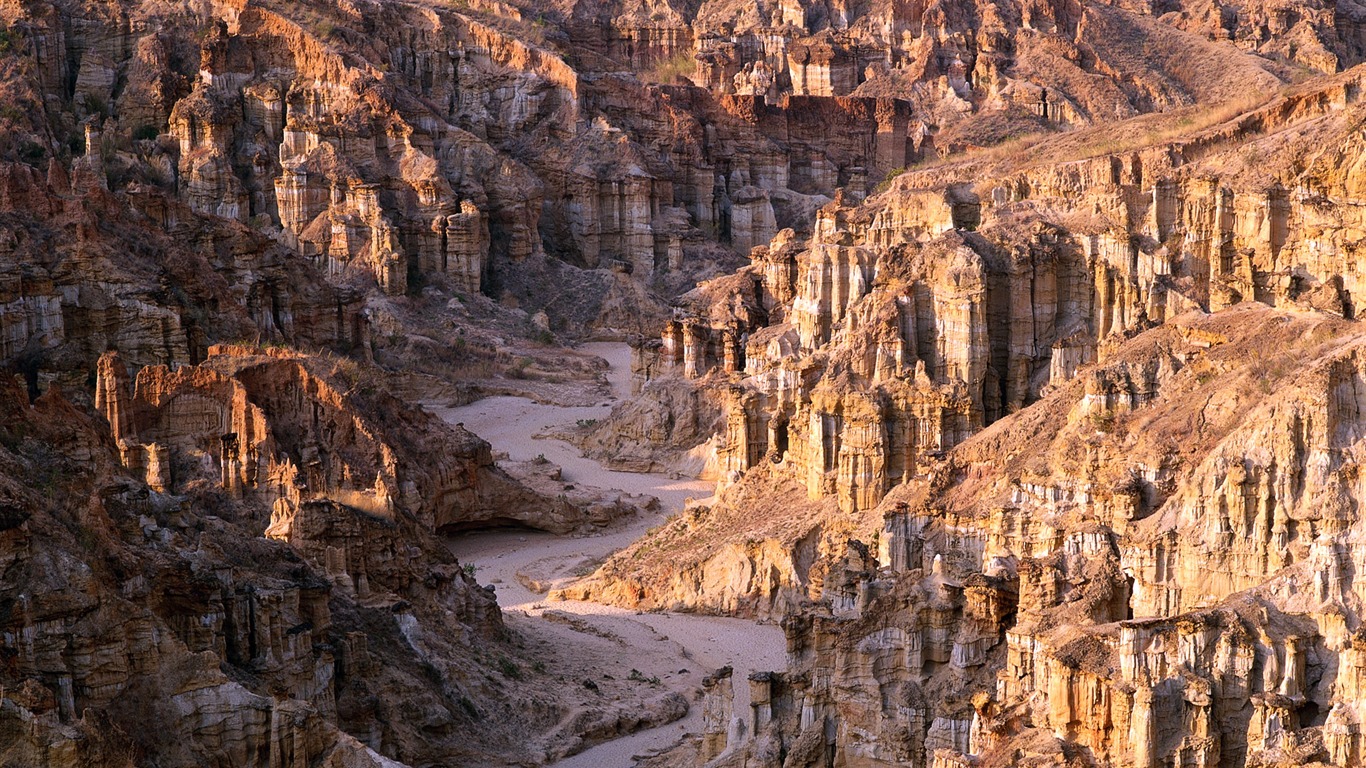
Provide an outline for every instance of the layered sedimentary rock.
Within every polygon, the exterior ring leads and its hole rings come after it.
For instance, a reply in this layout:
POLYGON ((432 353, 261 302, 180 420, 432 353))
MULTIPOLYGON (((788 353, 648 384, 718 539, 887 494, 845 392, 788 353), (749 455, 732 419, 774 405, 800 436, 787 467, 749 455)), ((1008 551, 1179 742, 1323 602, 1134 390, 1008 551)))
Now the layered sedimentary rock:
MULTIPOLYGON (((385 759, 336 727, 341 710, 355 706, 345 687, 363 680, 370 657, 352 619, 335 622, 327 584, 302 559, 251 537, 249 521, 206 515, 203 496, 169 497, 120 475, 114 443, 54 390, 31 405, 12 379, 5 378, 4 386, 6 502, 27 511, 7 524, 5 549, 12 575, 5 588, 12 607, 2 635, 12 657, 6 689, 21 688, 28 693, 5 701, 4 716, 16 738, 7 738, 6 752, 25 765, 117 765, 133 750, 151 750, 170 764, 267 764, 283 760, 385 766, 385 759)), ((500 620, 492 599, 451 565, 434 593, 475 632, 497 634, 500 620)), ((397 583, 377 579, 377 592, 400 588, 397 583)), ((233 504, 225 498, 219 512, 233 516, 233 504)), ((377 730, 370 741, 375 748, 387 739, 377 730)))
MULTIPOLYGON (((1315 477, 1313 456, 1329 450, 1350 464, 1352 433, 1338 430, 1343 376, 1350 378, 1360 337, 1353 323, 1244 306, 1205 318, 1182 319, 1136 337, 1105 364, 952 451, 939 479, 905 489, 886 508, 880 576, 864 578, 874 598, 857 623, 819 621, 793 634, 792 648, 817 670, 831 661, 811 644, 868 644, 893 632, 913 635, 894 644, 931 660, 936 634, 922 612, 939 605, 931 590, 948 588, 980 613, 941 622, 951 639, 921 671, 861 672, 843 666, 823 697, 840 702, 839 685, 898 682, 932 689, 951 681, 952 694, 920 716, 921 753, 949 760, 938 749, 988 760, 1028 738, 1061 754, 1080 747, 1105 764, 1159 765, 1174 759, 1216 764, 1357 764, 1354 704, 1360 696, 1351 677, 1324 673, 1356 664, 1340 558, 1349 558, 1354 516, 1339 517, 1324 500, 1344 494, 1345 465, 1315 477), (1303 483, 1261 493, 1248 489, 1232 507, 1200 477, 1216 466, 1236 484, 1265 475, 1272 466, 1303 483), (1282 369, 1269 369, 1249 351, 1274 344, 1282 369), (958 720, 958 734, 941 742, 935 733, 958 720), (909 600, 899 595, 913 585, 926 594, 909 600), (1103 393, 1123 393, 1106 404, 1103 393)), ((849 764, 894 764, 900 753, 865 735, 896 721, 885 701, 832 713, 843 733, 831 747, 860 755, 849 764)))
POLYGON ((398 373, 411 390, 462 400, 504 386, 575 389, 588 375, 548 346, 560 336, 664 332, 635 352, 642 397, 575 437, 619 468, 710 472, 721 491, 620 552, 564 596, 785 620, 792 667, 750 678, 751 712, 736 713, 725 673, 706 685, 702 735, 674 756, 687 765, 1346 765, 1362 763, 1358 570, 1360 211, 1361 13, 1347 4, 691 3, 458 4, 241 0, 195 4, 0 1, 0 364, 20 377, 0 380, 0 578, 4 755, 20 764, 297 765, 537 764, 600 737, 682 715, 682 702, 583 687, 566 656, 507 637, 494 600, 433 540, 433 532, 512 523, 559 531, 606 524, 640 501, 572 493, 542 464, 504 476, 481 440, 395 403, 373 377, 398 373))
POLYGON ((744 254, 783 227, 809 228, 811 210, 840 190, 859 199, 893 171, 944 149, 974 145, 1064 121, 1080 124, 1227 96, 1250 83, 1269 89, 1282 73, 1264 57, 1231 51, 1228 38, 1269 57, 1285 55, 1324 71, 1356 63, 1355 26, 1348 15, 1248 9, 1233 30, 1216 34, 1197 23, 1113 8, 837 8, 799 4, 745 12, 715 4, 643 11, 629 4, 599 3, 570 12, 495 4, 456 9, 401 3, 310 7, 237 0, 179 11, 132 3, 111 18, 77 3, 16 2, 7 13, 18 98, 73 89, 53 126, 23 125, 24 108, 16 110, 16 151, 52 157, 48 133, 86 147, 82 177, 118 190, 132 177, 171 192, 193 212, 249 224, 312 260, 334 283, 364 277, 392 296, 440 281, 548 311, 556 331, 571 324, 552 293, 517 280, 518 264, 546 252, 584 270, 627 268, 644 287, 675 286, 706 270, 703 243, 718 240, 744 254), (1157 51, 1145 67, 1131 53, 1157 51))
MULTIPOLYGON (((905 107, 851 101, 831 110, 800 105, 777 109, 716 102, 706 91, 687 87, 648 88, 629 78, 584 78, 551 41, 470 13, 396 4, 299 10, 265 3, 233 2, 180 13, 136 6, 119 23, 74 4, 19 3, 13 10, 16 26, 41 44, 16 46, 20 64, 39 69, 46 60, 74 61, 79 71, 72 117, 83 120, 87 159, 80 178, 105 187, 107 176, 145 175, 156 187, 170 186, 191 212, 248 224, 308 258, 337 285, 362 277, 392 296, 443 277, 459 290, 511 295, 548 311, 562 325, 554 295, 516 280, 517 264, 544 251, 588 270, 625 266, 644 287, 706 268, 698 244, 718 239, 743 252, 768 240, 778 224, 804 226, 812 195, 828 195, 879 159, 868 154, 867 141, 892 124, 871 114, 903 115, 891 143, 905 142, 905 107), (367 36, 372 47, 356 46, 354 35, 367 36), (72 34, 55 33, 76 19, 72 34)), ((904 145, 880 160, 904 165, 904 145)))
POLYGON ((719 510, 705 504, 691 505, 650 535, 615 554, 590 577, 551 593, 551 599, 587 599, 659 610, 692 610, 777 620, 786 612, 800 609, 821 590, 820 571, 812 572, 815 563, 826 563, 841 549, 856 525, 842 516, 834 503, 803 500, 798 486, 762 467, 743 483, 731 488, 719 510), (729 514, 734 507, 746 509, 743 517, 729 514))
POLYGON ((141 368, 133 383, 117 353, 107 353, 100 362, 94 403, 109 421, 124 467, 142 476, 153 489, 165 492, 202 478, 205 463, 228 494, 248 498, 273 511, 268 536, 289 540, 294 519, 305 504, 322 501, 337 501, 389 519, 403 508, 432 530, 472 527, 492 519, 564 533, 586 522, 584 507, 552 501, 521 486, 494 467, 488 444, 460 427, 451 427, 423 412, 406 408, 365 382, 369 372, 355 366, 317 360, 289 351, 213 347, 201 365, 170 370, 162 366, 141 368))
POLYGON ((775 683, 770 734, 724 754, 706 737, 681 747, 672 765, 702 757, 737 766, 786 753, 785 765, 1358 765, 1361 758, 1355 677, 1358 620, 1351 578, 1358 521, 1359 344, 1355 206, 1360 70, 1299 87, 1188 131, 1164 121, 1136 120, 1143 133, 1119 151, 1100 130, 1060 136, 1023 153, 986 153, 949 166, 908 172, 862 204, 839 198, 821 211, 809 239, 787 232, 753 253, 751 267, 705 284, 680 301, 659 345, 641 345, 656 387, 679 377, 726 408, 714 455, 730 472, 720 496, 612 559, 580 589, 614 602, 745 613, 758 605, 783 605, 792 666, 775 683), (742 585, 696 577, 727 557, 732 526, 753 518, 761 495, 787 505, 790 530, 840 531, 859 540, 847 548, 755 528, 770 580, 742 585), (670 552, 668 573, 642 561, 655 548, 670 552), (685 530, 694 533, 686 551, 673 544, 685 530))
POLYGON ((858 207, 837 199, 821 211, 808 241, 788 232, 754 253, 751 267, 705 285, 680 301, 659 348, 653 374, 713 381, 729 415, 717 456, 722 469, 744 471, 771 453, 791 465, 814 498, 832 492, 847 511, 872 508, 891 487, 920 473, 925 461, 993 421, 1022 408, 1093 361, 1106 343, 1194 308, 1213 312, 1245 300, 1353 316, 1360 291, 1355 276, 1350 209, 1326 213, 1326 201, 1354 196, 1354 171, 1341 159, 1357 145, 1348 130, 1361 75, 1357 71, 1283 97, 1188 143, 1023 170, 1003 164, 905 174, 885 193, 858 207), (1262 150, 1288 165, 1305 164, 1296 195, 1230 157, 1262 150), (1264 131, 1277 128, 1250 149, 1235 149, 1249 130, 1264 131), (973 188, 953 181, 965 172, 989 174, 973 188), (1328 150, 1308 159, 1305 141, 1328 150))
POLYGON ((5 671, 4 752, 18 765, 125 765, 129 754, 148 754, 167 765, 314 765, 501 764, 508 759, 542 762, 615 733, 680 717, 684 702, 633 701, 623 688, 622 707, 585 717, 601 694, 553 681, 578 673, 571 656, 539 651, 535 679, 523 645, 507 635, 494 595, 452 558, 432 529, 488 522, 488 515, 544 515, 550 528, 618 514, 627 508, 591 498, 546 498, 493 468, 487 444, 366 386, 356 366, 290 352, 216 348, 201 366, 144 367, 132 378, 115 353, 100 358, 93 417, 67 400, 55 384, 31 404, 18 377, 0 378, 0 497, 8 610, 0 635, 12 662, 5 671))
POLYGON ((648 389, 643 395, 614 410, 606 420, 586 424, 574 433, 565 436, 579 445, 585 454, 613 468, 629 471, 650 472, 676 472, 713 479, 718 471, 712 443, 721 425, 721 409, 711 401, 709 393, 680 378, 672 378, 648 389))
POLYGON ((34 381, 66 378, 80 383, 103 351, 116 348, 134 366, 191 364, 203 359, 211 340, 253 338, 342 351, 364 350, 370 339, 360 292, 329 286, 314 272, 291 262, 286 253, 269 240, 227 221, 196 217, 191 209, 146 187, 132 186, 116 197, 99 187, 76 191, 66 171, 54 159, 46 176, 21 163, 4 166, 6 220, 0 260, 5 266, 5 310, 0 316, 4 345, 0 353, 8 364, 23 359, 34 381))
MULTIPOLYGON (((895 488, 877 510, 875 544, 823 555, 830 564, 818 581, 820 602, 785 618, 791 666, 774 690, 775 738, 799 765, 1105 764, 1358 765, 1360 754, 1357 667, 1356 596, 1349 575, 1360 522, 1353 511, 1359 435, 1354 392, 1363 335, 1355 323, 1317 312, 1283 311, 1249 303, 1214 314, 1189 313, 1134 337, 1032 406, 1001 420, 947 453, 925 476, 895 488)), ((757 738, 721 763, 741 765, 774 747, 757 738)), ((621 586, 642 570, 624 560, 598 574, 621 586)), ((661 764, 686 764, 694 750, 718 754, 704 737, 661 764)), ((636 552, 666 545, 662 534, 637 545, 636 552)), ((667 588, 655 585, 639 594, 643 602, 667 588)), ((752 470, 743 483, 759 482, 766 470, 752 470)), ((705 590, 691 604, 714 606, 705 590)))

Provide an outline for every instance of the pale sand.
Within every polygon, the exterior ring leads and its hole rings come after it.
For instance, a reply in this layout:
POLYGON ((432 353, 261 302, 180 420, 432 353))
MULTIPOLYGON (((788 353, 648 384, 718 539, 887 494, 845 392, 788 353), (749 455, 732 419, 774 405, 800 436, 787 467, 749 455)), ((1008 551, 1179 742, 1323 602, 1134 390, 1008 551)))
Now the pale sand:
MULTIPOLYGON (((427 407, 451 423, 461 423, 515 460, 528 460, 540 455, 562 467, 565 481, 657 496, 661 501, 661 514, 643 516, 607 534, 587 537, 562 537, 534 531, 487 531, 453 537, 447 541, 461 562, 475 565, 480 583, 493 583, 510 623, 520 622, 518 614, 536 618, 547 610, 577 615, 595 626, 628 640, 634 649, 651 640, 665 644, 621 659, 621 670, 638 669, 647 677, 659 676, 665 687, 695 692, 703 675, 727 664, 734 667, 735 713, 748 714, 749 693, 747 679, 750 672, 782 670, 785 666, 784 638, 779 628, 743 620, 664 613, 645 614, 589 602, 544 602, 544 594, 535 594, 516 578, 520 572, 543 580, 566 580, 626 545, 682 507, 686 499, 710 496, 712 484, 693 480, 673 480, 664 475, 616 472, 581 456, 577 448, 557 439, 537 439, 532 436, 583 419, 601 419, 610 412, 610 404, 591 407, 564 407, 540 404, 519 397, 494 397, 459 408, 427 407)), ((700 709, 695 700, 688 716, 681 721, 610 741, 554 764, 558 768, 627 768, 635 755, 649 753, 675 743, 684 733, 701 731, 700 709)), ((620 343, 585 344, 581 349, 606 359, 612 367, 607 375, 617 398, 629 393, 629 347, 620 343)))

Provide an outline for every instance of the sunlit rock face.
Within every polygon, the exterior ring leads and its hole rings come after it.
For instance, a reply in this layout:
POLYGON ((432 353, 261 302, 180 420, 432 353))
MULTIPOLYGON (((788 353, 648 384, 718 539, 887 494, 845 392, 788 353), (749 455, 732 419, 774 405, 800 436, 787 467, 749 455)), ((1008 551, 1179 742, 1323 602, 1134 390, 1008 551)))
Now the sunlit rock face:
POLYGON ((946 450, 983 427, 1030 404, 1095 361, 1107 344, 1192 310, 1216 312, 1246 301, 1352 317, 1362 290, 1354 265, 1352 208, 1326 214, 1322 200, 1352 194, 1355 167, 1338 159, 1357 146, 1343 131, 1336 112, 1353 104, 1360 74, 1350 73, 1252 114, 1259 125, 1276 134, 1263 148, 1290 163, 1297 133, 1314 131, 1332 148, 1304 171, 1299 191, 1257 177, 1238 156, 1248 136, 1237 124, 1207 133, 1189 160, 1168 147, 1022 169, 1001 162, 974 186, 958 182, 950 169, 907 173, 882 194, 857 205, 842 197, 821 209, 809 238, 786 231, 752 254, 752 265, 733 276, 709 282, 679 301, 672 322, 665 326, 654 374, 701 380, 715 372, 741 387, 743 396, 717 397, 733 410, 716 458, 724 470, 748 470, 780 443, 816 499, 833 487, 846 511, 869 509, 929 455, 946 450))
POLYGON ((388 295, 402 295, 441 277, 460 289, 547 307, 559 327, 570 321, 543 286, 521 280, 519 264, 548 254, 583 270, 624 270, 641 290, 675 291, 723 257, 708 247, 718 242, 743 256, 783 226, 810 227, 810 212, 841 187, 856 189, 914 158, 909 103, 892 97, 810 98, 778 104, 686 86, 644 84, 645 73, 664 56, 684 55, 692 34, 667 34, 630 54, 643 68, 639 81, 608 60, 572 58, 581 30, 545 32, 512 6, 461 11, 400 4, 307 8, 231 2, 175 11, 136 3, 113 14, 75 3, 16 3, 11 15, 27 32, 20 67, 64 63, 32 83, 36 90, 75 80, 67 126, 84 157, 71 181, 79 192, 141 174, 195 214, 239 222, 297 252, 338 286, 363 278, 388 295))
MULTIPOLYGON (((865 201, 839 196, 819 212, 811 233, 781 232, 738 273, 709 281, 680 299, 658 343, 640 345, 649 377, 641 397, 687 385, 723 410, 710 450, 722 493, 606 564, 581 590, 621 604, 785 614, 791 666, 773 681, 772 725, 722 765, 760 759, 780 743, 794 765, 1358 765, 1362 760, 1356 677, 1359 625, 1352 564, 1359 531, 1360 326, 1353 190, 1361 145, 1351 122, 1359 113, 1360 71, 1352 70, 1287 92, 1262 106, 1240 107, 1206 128, 1157 127, 1135 140, 1087 132, 908 172, 865 201), (747 586, 696 578, 730 556, 726 531, 752 520, 750 551, 763 551, 768 580, 747 586), (680 553, 689 566, 655 569, 639 554, 658 548, 680 553), (764 498, 787 513, 783 525, 768 521, 764 498)), ((659 764, 687 764, 689 746, 659 764)), ((696 754, 721 754, 704 737, 696 754)))
MULTIPOLYGON (((668 578, 621 556, 587 584, 606 600, 649 605, 668 598, 710 610, 733 611, 794 589, 815 600, 784 618, 791 664, 774 703, 776 738, 793 750, 810 749, 808 766, 834 759, 861 766, 914 764, 967 765, 998 760, 1152 766, 1189 759, 1212 765, 1360 764, 1358 680, 1342 671, 1359 665, 1352 571, 1360 523, 1355 513, 1360 439, 1358 397, 1363 335, 1355 322, 1317 311, 1281 310, 1248 302, 1214 314, 1188 312, 1123 341, 1033 403, 963 440, 918 475, 893 486, 865 519, 873 544, 820 552, 773 535, 765 561, 797 565, 746 596, 731 585, 704 581, 689 595, 690 571, 668 578), (814 554, 830 564, 803 572, 814 554)), ((789 485, 809 470, 786 462, 757 468, 683 523, 702 537, 727 525, 708 518, 760 519, 755 493, 805 493, 789 485)), ((817 530, 831 530, 837 516, 788 503, 817 530)), ((727 548, 685 550, 706 567, 725 561, 727 548)), ((637 548, 669 547, 679 531, 665 530, 637 548)), ((824 503, 842 499, 837 477, 824 503)))
POLYGON ((913 483, 888 495, 880 538, 879 568, 863 569, 858 593, 874 595, 860 612, 793 626, 789 642, 799 668, 811 670, 812 689, 799 695, 821 703, 825 724, 840 731, 829 748, 860 752, 859 765, 891 765, 920 750, 941 760, 983 759, 1023 748, 1066 758, 1081 747, 1108 764, 1160 765, 1176 756, 1220 764, 1286 764, 1315 759, 1338 765, 1357 765, 1356 681, 1325 672, 1357 663, 1350 611, 1357 599, 1341 581, 1358 522, 1331 511, 1348 491, 1355 448, 1330 449, 1357 441, 1338 428, 1344 377, 1352 377, 1361 337, 1350 321, 1246 305, 1207 317, 1187 315, 1122 344, 1109 359, 1025 410, 1001 421, 951 451, 930 495, 913 483), (900 712, 888 698, 850 705, 847 686, 914 686, 908 705, 923 725, 904 746, 891 739, 900 712), (847 662, 823 672, 838 654, 819 652, 825 646, 871 654, 879 642, 910 655, 907 664, 869 673, 847 662), (1251 350, 1274 343, 1284 370, 1267 371, 1251 350), (1331 475, 1314 468, 1322 451, 1334 451, 1345 464, 1331 475), (935 621, 935 611, 962 612, 935 621))

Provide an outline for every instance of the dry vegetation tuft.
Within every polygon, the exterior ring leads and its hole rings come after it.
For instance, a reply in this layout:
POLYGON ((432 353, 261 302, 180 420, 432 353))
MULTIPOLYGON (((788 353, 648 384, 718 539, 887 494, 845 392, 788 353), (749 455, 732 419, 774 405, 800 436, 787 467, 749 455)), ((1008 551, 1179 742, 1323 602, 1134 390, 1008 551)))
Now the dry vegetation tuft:
POLYGON ((691 52, 685 50, 667 59, 663 59, 655 63, 653 67, 641 75, 644 81, 665 84, 675 84, 681 79, 689 78, 696 70, 697 63, 691 52))

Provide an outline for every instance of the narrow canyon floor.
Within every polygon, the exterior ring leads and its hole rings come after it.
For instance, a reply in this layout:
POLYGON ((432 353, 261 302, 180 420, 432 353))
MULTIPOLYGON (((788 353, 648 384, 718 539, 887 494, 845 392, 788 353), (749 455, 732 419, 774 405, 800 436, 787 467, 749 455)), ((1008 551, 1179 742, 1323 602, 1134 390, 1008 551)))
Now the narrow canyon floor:
POLYGON ((499 455, 518 462, 542 457, 562 468, 563 482, 656 496, 661 501, 657 512, 618 522, 598 535, 562 536, 525 529, 486 530, 450 536, 447 543, 462 563, 475 567, 478 580, 494 586, 509 627, 538 642, 583 644, 584 679, 604 675, 628 678, 635 669, 646 682, 659 679, 659 687, 688 695, 692 706, 684 719, 606 742, 553 764, 565 768, 630 766, 633 757, 669 747, 685 734, 700 731, 701 711, 694 696, 706 675, 725 665, 734 668, 735 713, 747 712, 749 701, 748 677, 751 672, 783 670, 785 663, 784 637, 780 628, 746 620, 671 613, 643 613, 586 601, 546 601, 546 592, 594 569, 603 560, 683 508, 688 499, 709 496, 712 483, 654 473, 628 473, 607 469, 567 442, 544 436, 582 420, 604 418, 617 398, 628 396, 630 348, 624 343, 602 342, 582 345, 581 350, 608 360, 607 379, 612 391, 596 406, 567 406, 535 402, 524 397, 489 397, 458 408, 426 406, 451 424, 461 423, 489 441, 499 455))

